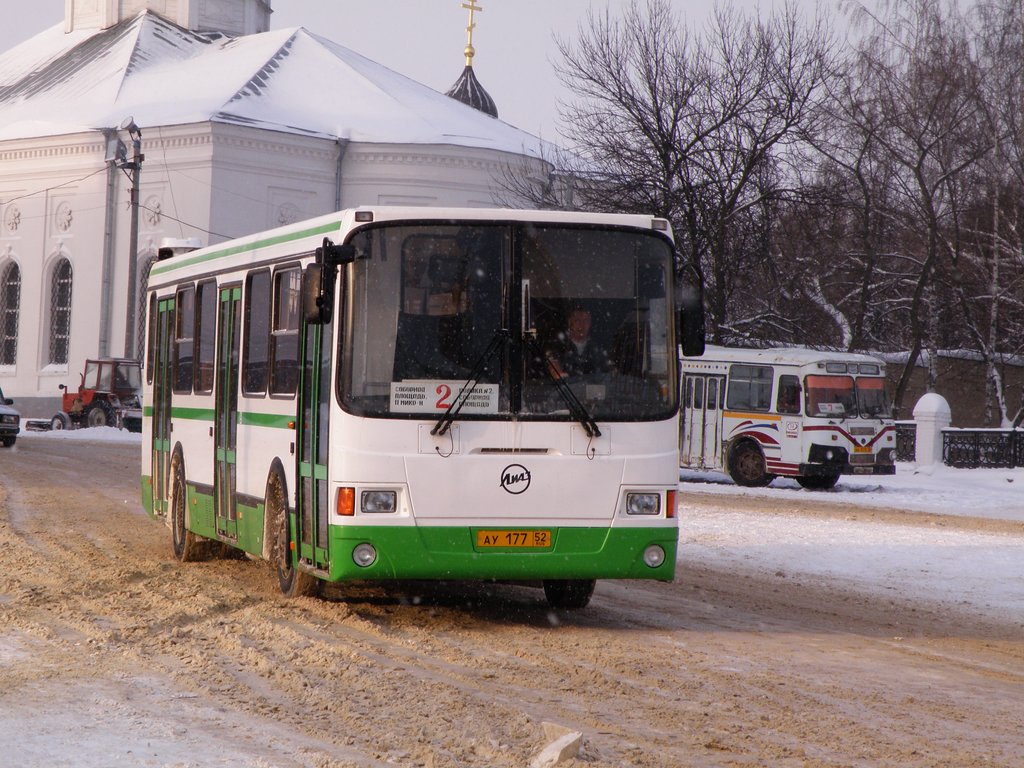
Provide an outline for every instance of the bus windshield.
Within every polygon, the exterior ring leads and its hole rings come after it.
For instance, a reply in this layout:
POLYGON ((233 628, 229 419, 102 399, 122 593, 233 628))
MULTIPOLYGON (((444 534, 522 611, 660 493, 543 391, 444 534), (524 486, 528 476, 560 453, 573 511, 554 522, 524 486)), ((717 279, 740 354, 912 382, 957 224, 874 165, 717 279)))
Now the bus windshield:
POLYGON ((877 378, 857 377, 856 382, 858 401, 861 415, 870 418, 892 418, 891 406, 884 385, 884 379, 877 378))
POLYGON ((594 420, 649 420, 671 417, 677 402, 675 346, 671 301, 672 248, 668 240, 653 233, 562 225, 472 223, 379 225, 358 233, 351 242, 370 257, 353 265, 346 285, 339 394, 343 406, 352 413, 375 417, 419 418, 444 413, 472 377, 478 383, 459 411, 459 418, 573 419, 566 386, 594 420))
POLYGON ((807 377, 807 415, 814 417, 828 417, 845 418, 861 416, 871 418, 890 417, 891 410, 884 387, 884 379, 835 375, 812 375, 807 377))

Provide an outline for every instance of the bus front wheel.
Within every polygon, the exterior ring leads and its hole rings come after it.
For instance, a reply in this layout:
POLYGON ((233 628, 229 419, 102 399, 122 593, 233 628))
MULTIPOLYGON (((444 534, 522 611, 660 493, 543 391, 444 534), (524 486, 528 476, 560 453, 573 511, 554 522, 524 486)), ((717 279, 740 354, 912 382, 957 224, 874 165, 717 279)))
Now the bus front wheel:
POLYGON ((314 596, 319 593, 321 583, 319 579, 297 568, 294 562, 289 517, 282 480, 278 477, 273 477, 268 488, 266 503, 267 514, 272 514, 279 519, 278 541, 276 549, 277 571, 279 587, 282 593, 288 597, 314 596))
POLYGON ((729 473, 732 479, 739 485, 747 487, 762 487, 767 485, 775 478, 767 472, 764 456, 760 449, 752 443, 744 442, 739 445, 731 452, 729 466, 729 473))
POLYGON ((596 580, 544 580, 543 587, 547 601, 552 608, 573 610, 585 608, 588 604, 594 591, 596 580))
POLYGON ((837 483, 839 479, 839 474, 828 474, 830 475, 810 476, 800 476, 796 478, 799 485, 804 488, 810 490, 828 490, 833 488, 837 483))

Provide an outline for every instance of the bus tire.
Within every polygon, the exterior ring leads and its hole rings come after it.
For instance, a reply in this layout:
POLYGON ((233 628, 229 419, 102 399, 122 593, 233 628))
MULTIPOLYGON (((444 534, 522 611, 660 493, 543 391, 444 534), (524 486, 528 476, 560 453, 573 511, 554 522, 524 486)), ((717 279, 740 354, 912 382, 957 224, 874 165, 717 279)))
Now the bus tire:
POLYGON ((172 462, 171 470, 172 474, 170 506, 171 514, 172 546, 176 559, 181 562, 196 562, 206 559, 209 555, 206 540, 188 530, 186 518, 187 502, 187 493, 183 463, 179 454, 172 462))
POLYGON ((765 458, 759 447, 749 441, 745 441, 736 446, 730 453, 729 464, 729 475, 738 485, 746 487, 762 487, 768 485, 775 477, 767 472, 765 458))
POLYGON ((596 580, 590 579, 588 580, 543 580, 543 587, 546 599, 551 607, 557 609, 576 610, 584 608, 588 605, 594 591, 596 580))
POLYGON ((839 479, 839 474, 828 474, 830 475, 808 476, 800 476, 796 478, 799 485, 804 488, 810 490, 830 490, 836 485, 839 479))
POLYGON ((277 544, 274 550, 279 588, 286 597, 315 596, 319 594, 321 583, 316 577, 298 568, 293 555, 289 515, 283 480, 278 473, 273 473, 268 483, 265 508, 267 515, 278 521, 278 533, 277 544))

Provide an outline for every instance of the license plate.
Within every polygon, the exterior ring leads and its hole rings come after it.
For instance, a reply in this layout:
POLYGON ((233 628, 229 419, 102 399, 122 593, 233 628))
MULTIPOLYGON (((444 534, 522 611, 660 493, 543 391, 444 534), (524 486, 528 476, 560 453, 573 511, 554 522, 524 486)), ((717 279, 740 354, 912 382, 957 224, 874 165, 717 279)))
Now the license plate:
POLYGON ((868 467, 856 466, 852 468, 854 474, 872 474, 874 471, 874 467, 868 467))
POLYGON ((476 547, 482 548, 550 548, 552 539, 550 530, 478 530, 476 534, 476 547))
POLYGON ((873 449, 869 446, 854 446, 854 452, 860 454, 870 454, 873 449))

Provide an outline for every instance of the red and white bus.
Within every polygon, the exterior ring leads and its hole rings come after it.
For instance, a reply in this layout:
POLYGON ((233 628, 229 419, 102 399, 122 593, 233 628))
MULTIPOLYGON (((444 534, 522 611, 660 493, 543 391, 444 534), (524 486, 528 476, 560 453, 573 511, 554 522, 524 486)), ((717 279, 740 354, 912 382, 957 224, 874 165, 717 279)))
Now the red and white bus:
POLYGON ((823 489, 833 488, 841 474, 894 474, 895 434, 890 401, 887 394, 884 363, 875 357, 854 353, 825 352, 801 348, 743 349, 708 346, 701 357, 681 358, 682 375, 680 465, 686 468, 727 472, 740 486, 764 486, 777 476, 794 477, 804 488, 823 489))

